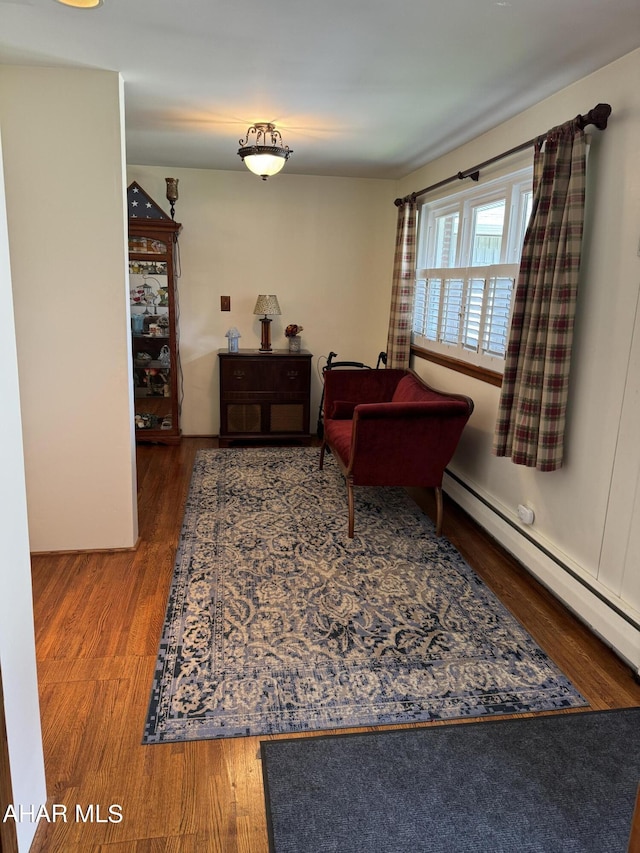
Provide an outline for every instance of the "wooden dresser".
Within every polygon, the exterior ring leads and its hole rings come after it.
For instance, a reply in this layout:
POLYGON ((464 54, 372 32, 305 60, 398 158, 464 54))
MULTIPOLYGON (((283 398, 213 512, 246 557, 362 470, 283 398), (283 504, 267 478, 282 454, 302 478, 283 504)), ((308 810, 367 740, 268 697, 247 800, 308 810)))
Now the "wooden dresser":
POLYGON ((255 350, 240 350, 236 354, 221 349, 218 354, 220 371, 220 422, 219 445, 224 447, 235 441, 251 439, 264 440, 295 440, 306 444, 310 444, 310 387, 312 354, 304 350, 292 353, 287 350, 274 350, 268 353, 255 350))

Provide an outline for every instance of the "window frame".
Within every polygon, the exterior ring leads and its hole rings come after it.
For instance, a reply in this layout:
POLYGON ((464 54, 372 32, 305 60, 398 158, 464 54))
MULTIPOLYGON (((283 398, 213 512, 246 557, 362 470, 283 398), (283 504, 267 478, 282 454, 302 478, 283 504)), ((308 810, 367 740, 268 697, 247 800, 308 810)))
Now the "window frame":
MULTIPOLYGON (((532 200, 533 165, 530 161, 514 164, 481 183, 452 193, 443 190, 438 197, 425 201, 418 210, 414 312, 412 335, 412 352, 416 355, 441 363, 499 385, 504 369, 505 355, 483 352, 480 343, 487 335, 482 323, 487 316, 489 283, 491 279, 511 279, 512 283, 509 310, 503 337, 505 353, 523 241, 532 200), (471 265, 475 231, 474 221, 480 208, 504 199, 504 212, 498 263, 475 266, 471 265), (452 259, 455 265, 444 267, 427 266, 429 260, 442 260, 442 254, 437 255, 437 223, 439 218, 458 213, 457 241, 452 259), (443 340, 444 284, 446 275, 450 281, 462 280, 461 305, 452 303, 452 316, 460 306, 457 324, 459 333, 455 342, 443 340), (429 312, 426 303, 430 287, 420 283, 440 278, 440 307, 437 318, 438 340, 433 339, 434 314, 429 312), (472 279, 477 282, 484 275, 482 302, 479 314, 468 311, 472 279), (478 347, 469 347, 471 319, 477 320, 481 323, 477 333, 478 347)), ((455 331, 456 323, 455 318, 449 322, 449 329, 455 331)), ((504 310, 500 317, 500 328, 504 327, 504 310)))

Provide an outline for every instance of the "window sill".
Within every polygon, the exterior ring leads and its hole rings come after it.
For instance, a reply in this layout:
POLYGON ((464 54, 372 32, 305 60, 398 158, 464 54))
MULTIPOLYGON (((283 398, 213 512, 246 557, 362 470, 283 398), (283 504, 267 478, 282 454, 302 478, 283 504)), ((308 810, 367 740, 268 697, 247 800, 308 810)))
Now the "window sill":
POLYGON ((418 346, 412 344, 410 350, 412 355, 467 375, 497 387, 501 387, 503 378, 500 373, 444 355, 435 353, 418 346))

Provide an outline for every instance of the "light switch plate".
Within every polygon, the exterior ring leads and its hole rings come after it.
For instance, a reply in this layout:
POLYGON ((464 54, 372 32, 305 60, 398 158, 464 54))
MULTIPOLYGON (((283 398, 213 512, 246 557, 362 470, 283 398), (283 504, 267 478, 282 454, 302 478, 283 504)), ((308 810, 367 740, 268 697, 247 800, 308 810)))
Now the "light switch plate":
POLYGON ((230 296, 221 296, 221 311, 231 311, 231 305, 230 296))

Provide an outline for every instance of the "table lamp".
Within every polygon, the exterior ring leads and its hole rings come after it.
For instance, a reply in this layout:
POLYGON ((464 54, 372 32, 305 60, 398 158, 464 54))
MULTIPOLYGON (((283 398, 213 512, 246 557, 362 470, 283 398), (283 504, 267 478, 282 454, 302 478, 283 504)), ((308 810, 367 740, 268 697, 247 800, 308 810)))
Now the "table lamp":
POLYGON ((270 326, 272 320, 266 315, 280 315, 281 312, 276 295, 259 295, 254 310, 253 314, 263 314, 260 320, 262 327, 262 334, 260 352, 270 352, 272 349, 271 345, 270 326))

